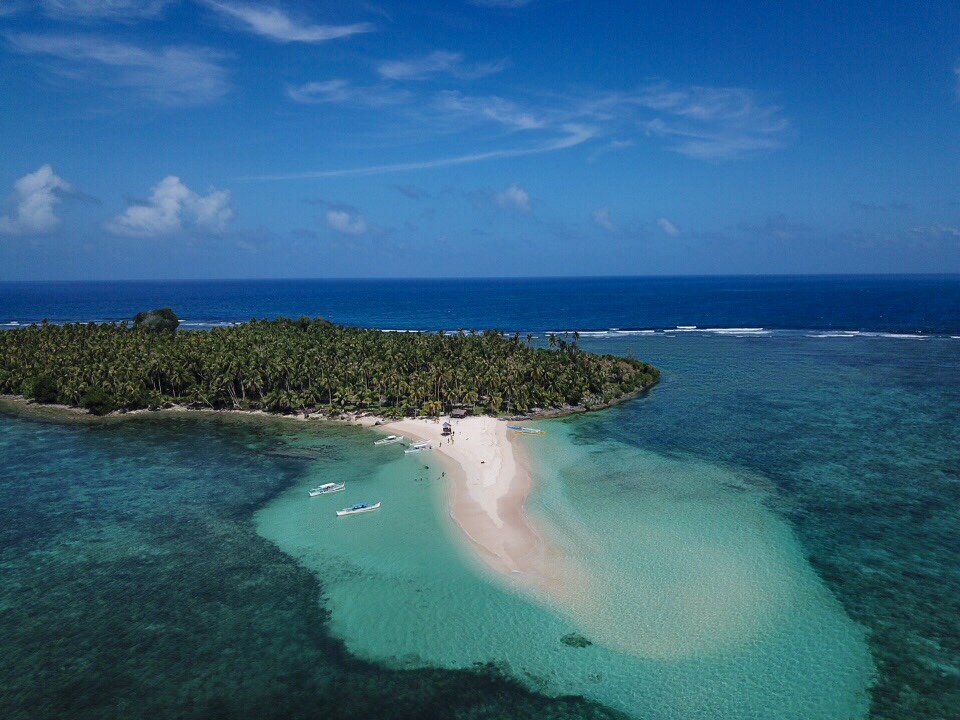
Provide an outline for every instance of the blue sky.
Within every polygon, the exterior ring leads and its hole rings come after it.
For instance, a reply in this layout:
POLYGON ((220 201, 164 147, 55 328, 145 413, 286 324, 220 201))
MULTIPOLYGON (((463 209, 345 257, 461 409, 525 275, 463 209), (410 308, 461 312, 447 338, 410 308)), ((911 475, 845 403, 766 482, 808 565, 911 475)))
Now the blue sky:
POLYGON ((579 0, 476 0, 296 3, 222 0, 0 0, 0 278, 4 280, 271 277, 615 275, 773 273, 960 272, 960 7, 954 2, 740 3, 586 2, 579 0))

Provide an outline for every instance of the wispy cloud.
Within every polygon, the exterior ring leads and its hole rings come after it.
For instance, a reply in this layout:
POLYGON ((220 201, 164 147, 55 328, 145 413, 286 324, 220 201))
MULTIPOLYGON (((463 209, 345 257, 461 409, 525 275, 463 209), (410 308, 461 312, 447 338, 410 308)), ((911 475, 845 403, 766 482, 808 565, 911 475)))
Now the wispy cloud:
POLYGON ((296 102, 304 104, 349 104, 361 106, 378 107, 406 102, 411 99, 411 93, 383 86, 356 86, 344 79, 333 79, 324 81, 313 81, 297 86, 287 86, 287 96, 296 102))
POLYGON ((441 91, 435 96, 434 107, 448 116, 457 116, 467 118, 479 118, 522 130, 539 129, 546 126, 546 121, 530 111, 513 102, 497 96, 481 97, 468 96, 456 91, 441 91))
POLYGON ((597 154, 629 147, 641 136, 662 139, 669 150, 697 159, 712 160, 734 159, 757 152, 777 149, 785 144, 789 123, 779 106, 763 103, 752 91, 742 88, 675 87, 665 83, 657 83, 629 92, 608 92, 577 96, 556 96, 548 102, 523 104, 500 96, 476 97, 454 91, 438 92, 433 106, 448 118, 485 119, 516 130, 549 130, 562 123, 583 123, 596 127, 598 136, 615 134, 619 137, 597 150, 597 154))
POLYGON ((879 203, 855 200, 850 203, 851 209, 860 212, 871 214, 883 213, 891 211, 907 211, 911 210, 911 206, 907 203, 901 202, 879 203))
POLYGON ((680 229, 675 224, 665 217, 661 217, 657 219, 657 224, 663 233, 669 237, 674 238, 678 237, 682 234, 680 229))
POLYGON ((42 0, 41 4, 46 15, 59 20, 70 20, 85 21, 94 20, 129 21, 158 16, 166 7, 176 0, 42 0))
POLYGON ((610 217, 610 213, 608 207, 604 207, 594 210, 591 214, 591 219, 596 225, 610 233, 614 233, 617 229, 610 217))
POLYGON ((517 183, 513 183, 505 189, 494 194, 494 202, 499 206, 503 208, 525 213, 530 211, 530 197, 528 191, 519 186, 517 183))
POLYGON ((22 4, 17 0, 5 0, 0 6, 0 17, 4 17, 18 13, 22 8, 22 4))
POLYGON ((201 196, 191 190, 175 176, 167 176, 152 189, 151 196, 147 201, 134 204, 108 222, 105 227, 111 234, 137 238, 151 238, 175 235, 187 228, 210 234, 222 234, 235 214, 230 204, 231 196, 230 191, 212 190, 205 196, 201 196))
MULTIPOLYGON (((469 140, 474 147, 478 142, 493 144, 493 149, 423 160, 301 172, 256 175, 245 179, 272 180, 368 175, 428 169, 559 151, 602 138, 607 142, 596 153, 623 149, 646 138, 662 139, 667 149, 693 158, 717 161, 736 158, 764 150, 773 150, 785 144, 789 123, 778 106, 762 103, 751 91, 739 88, 677 88, 660 82, 630 92, 606 92, 580 95, 542 94, 531 99, 517 100, 497 95, 475 96, 456 91, 412 94, 400 113, 390 115, 383 129, 395 147, 404 130, 420 144, 426 134, 449 137, 459 135, 469 140), (515 146, 521 133, 530 144, 515 146)), ((303 95, 316 94, 316 101, 371 104, 362 94, 354 96, 350 86, 342 81, 304 88, 303 95)))
POLYGON ((790 125, 779 106, 760 102, 754 92, 747 89, 727 87, 714 88, 697 86, 677 89, 667 85, 657 85, 645 89, 629 98, 629 102, 659 115, 641 124, 648 134, 667 139, 669 149, 695 159, 731 159, 753 152, 777 149, 784 145, 784 135, 790 125))
POLYGON ((539 145, 517 148, 491 150, 491 151, 418 161, 392 164, 367 166, 343 169, 320 170, 294 173, 250 176, 239 179, 269 181, 311 179, 335 177, 377 175, 468 164, 490 160, 542 154, 559 151, 579 145, 591 139, 594 135, 594 129, 584 126, 570 125, 564 128, 564 135, 539 145))
POLYGON ((323 25, 313 24, 307 20, 296 20, 279 8, 266 5, 225 2, 218 0, 203 0, 205 4, 230 19, 240 24, 245 30, 278 42, 286 43, 290 42, 319 43, 373 31, 375 26, 366 22, 338 25, 323 25))
POLYGON ((589 157, 589 161, 593 162, 603 155, 610 153, 615 153, 634 146, 635 142, 632 140, 612 140, 594 150, 589 157))
POLYGON ((946 225, 944 224, 933 224, 935 225, 920 226, 912 228, 910 232, 915 235, 931 239, 955 239, 960 238, 960 227, 946 225))
POLYGON ((62 200, 64 194, 72 191, 71 184, 56 175, 48 163, 17 180, 14 186, 13 208, 10 213, 0 215, 0 234, 21 235, 37 235, 49 233, 58 228, 61 222, 54 209, 62 200))
POLYGON ((357 237, 368 232, 368 225, 363 215, 354 209, 343 207, 332 207, 326 211, 325 215, 328 226, 340 234, 357 237))
POLYGON ((565 112, 589 119, 625 136, 629 131, 631 123, 647 137, 664 139, 668 149, 693 158, 715 160, 730 159, 756 152, 781 148, 785 143, 789 125, 781 107, 763 101, 750 89, 734 87, 675 86, 665 82, 647 84, 633 91, 607 92, 567 99, 565 112))
POLYGON ((460 79, 472 79, 486 76, 500 72, 507 64, 502 60, 493 62, 470 64, 466 64, 462 53, 456 52, 436 51, 426 56, 412 59, 385 61, 378 66, 377 71, 382 78, 391 80, 406 81, 424 80, 440 75, 447 75, 460 79))
POLYGON ((794 239, 799 236, 812 232, 814 228, 806 224, 789 218, 781 212, 765 218, 761 223, 742 223, 737 226, 737 230, 747 232, 767 238, 785 241, 794 239))
POLYGON ((166 106, 208 104, 222 97, 229 89, 226 72, 220 63, 225 58, 222 54, 207 49, 174 46, 155 49, 116 42, 95 36, 18 34, 6 36, 11 49, 23 54, 49 56, 56 61, 52 69, 59 76, 127 90, 147 100, 166 106))

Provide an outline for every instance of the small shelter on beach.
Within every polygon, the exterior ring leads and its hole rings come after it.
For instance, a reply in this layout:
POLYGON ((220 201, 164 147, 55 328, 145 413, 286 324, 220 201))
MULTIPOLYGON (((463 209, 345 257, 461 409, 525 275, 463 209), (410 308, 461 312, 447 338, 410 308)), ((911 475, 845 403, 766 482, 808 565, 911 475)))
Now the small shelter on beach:
POLYGON ((453 409, 450 413, 450 417, 454 419, 462 419, 467 417, 468 413, 467 409, 463 408, 453 409))
POLYGON ((446 436, 452 434, 452 427, 450 422, 444 422, 442 426, 442 430, 441 435, 446 436))

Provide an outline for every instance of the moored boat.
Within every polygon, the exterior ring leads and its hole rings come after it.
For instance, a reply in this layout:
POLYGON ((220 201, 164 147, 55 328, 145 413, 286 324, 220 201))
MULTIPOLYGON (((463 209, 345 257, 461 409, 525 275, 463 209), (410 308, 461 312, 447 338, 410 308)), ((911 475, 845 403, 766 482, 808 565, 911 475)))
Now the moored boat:
POLYGON ((336 513, 338 517, 343 516, 367 512, 373 511, 378 509, 382 503, 378 502, 375 504, 371 505, 367 503, 357 503, 350 507, 339 510, 336 513))
POLYGON ((507 428, 521 434, 534 435, 544 435, 547 433, 544 431, 539 429, 519 426, 513 425, 508 425, 507 428))
POLYGON ((326 483, 309 490, 309 496, 314 497, 320 495, 341 491, 345 489, 345 483, 326 483))
POLYGON ((407 448, 403 451, 407 454, 417 453, 432 450, 432 444, 429 442, 423 441, 421 442, 413 443, 407 448))
POLYGON ((393 444, 402 442, 405 438, 402 436, 394 435, 390 435, 386 437, 378 440, 373 443, 377 446, 393 444))

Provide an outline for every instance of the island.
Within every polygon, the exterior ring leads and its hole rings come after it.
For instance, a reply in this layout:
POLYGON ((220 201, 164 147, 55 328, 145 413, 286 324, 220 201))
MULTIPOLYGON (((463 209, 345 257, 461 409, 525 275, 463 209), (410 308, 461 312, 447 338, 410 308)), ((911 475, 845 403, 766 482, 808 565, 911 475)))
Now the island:
POLYGON ((596 354, 580 349, 577 334, 548 335, 538 348, 533 335, 506 334, 497 330, 444 332, 390 332, 337 325, 320 318, 257 320, 209 330, 179 330, 176 315, 167 310, 139 316, 137 323, 42 324, 0 332, 0 395, 21 405, 52 404, 97 415, 124 413, 133 417, 155 410, 287 414, 303 420, 330 418, 355 422, 428 444, 446 469, 449 514, 482 564, 517 587, 563 597, 588 580, 544 539, 552 534, 532 524, 523 509, 534 476, 520 438, 527 436, 501 420, 509 418, 537 419, 604 408, 633 396, 657 383, 660 370, 635 358, 596 354))
POLYGON ((449 333, 393 332, 342 326, 317 318, 257 320, 209 330, 177 331, 176 316, 164 308, 166 324, 148 321, 158 315, 140 314, 136 323, 39 324, 0 333, 0 394, 17 395, 39 402, 86 408, 95 414, 176 406, 225 410, 259 410, 276 413, 321 413, 368 412, 386 418, 441 414, 459 408, 472 415, 537 416, 590 410, 618 402, 658 382, 658 369, 637 359, 589 353, 579 348, 576 336, 549 335, 550 348, 533 347, 533 335, 507 334, 494 330, 449 333))

